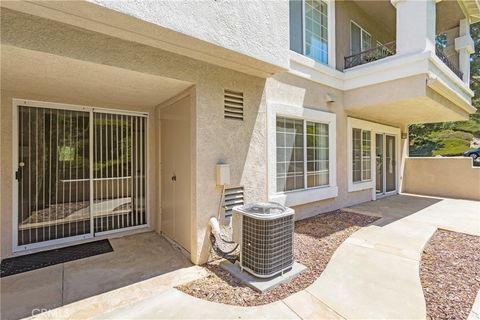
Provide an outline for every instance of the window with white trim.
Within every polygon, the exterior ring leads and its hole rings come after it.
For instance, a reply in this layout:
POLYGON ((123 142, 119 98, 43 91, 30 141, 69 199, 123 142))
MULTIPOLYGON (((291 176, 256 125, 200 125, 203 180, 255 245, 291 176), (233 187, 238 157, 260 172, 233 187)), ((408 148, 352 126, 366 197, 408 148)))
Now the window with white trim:
POLYGON ((329 124, 278 116, 277 115, 276 123, 276 192, 282 192, 305 189, 329 185, 329 124))
POLYGON ((352 172, 353 182, 358 182, 367 181, 371 180, 371 131, 354 128, 352 130, 352 172))
POLYGON ((372 38, 370 34, 364 29, 356 23, 352 21, 351 22, 351 54, 356 54, 372 48, 372 38))
POLYGON ((326 1, 320 0, 306 0, 302 1, 296 0, 290 0, 290 46, 292 50, 309 57, 323 64, 328 64, 328 5, 326 1))

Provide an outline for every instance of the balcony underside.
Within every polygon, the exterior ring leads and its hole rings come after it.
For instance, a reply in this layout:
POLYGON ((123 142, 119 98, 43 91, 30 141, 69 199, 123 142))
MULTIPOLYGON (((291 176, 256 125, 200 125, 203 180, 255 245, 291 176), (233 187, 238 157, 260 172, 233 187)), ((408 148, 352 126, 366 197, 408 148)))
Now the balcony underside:
POLYGON ((398 126, 420 123, 428 123, 466 120, 475 110, 470 103, 459 98, 455 93, 449 94, 448 89, 443 86, 438 81, 430 79, 426 73, 418 75, 381 83, 346 91, 345 96, 345 109, 348 115, 366 120, 398 126))

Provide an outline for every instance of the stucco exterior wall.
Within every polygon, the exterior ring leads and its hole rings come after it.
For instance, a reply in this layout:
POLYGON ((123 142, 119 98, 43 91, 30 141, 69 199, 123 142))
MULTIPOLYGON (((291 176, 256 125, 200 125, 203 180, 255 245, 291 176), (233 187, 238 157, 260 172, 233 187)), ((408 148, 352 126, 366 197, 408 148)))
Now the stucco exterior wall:
MULTIPOLYGON (((246 201, 265 200, 266 191, 265 132, 265 101, 264 92, 265 80, 170 53, 146 46, 140 45, 43 19, 12 12, 8 15, 2 16, 2 44, 28 51, 40 52, 90 64, 96 64, 184 81, 195 84, 194 96, 196 105, 192 115, 195 119, 193 131, 195 139, 192 163, 196 193, 192 198, 192 228, 197 231, 193 235, 191 257, 194 263, 204 262, 209 253, 208 228, 208 219, 217 213, 221 190, 215 186, 215 164, 221 160, 231 164, 231 179, 233 184, 242 184, 245 188, 246 201), (223 89, 243 91, 245 99, 245 119, 242 123, 223 119, 223 89), (99 42, 107 45, 98 46, 99 42)), ((68 99, 42 95, 34 92, 38 89, 34 87, 23 87, 20 92, 9 94, 2 94, 1 123, 2 135, 0 145, 2 159, 1 164, 2 181, 0 185, 2 230, 2 257, 11 255, 12 228, 11 223, 12 165, 11 154, 3 151, 11 149, 11 97, 71 103, 84 103, 115 108, 120 106, 106 103, 100 93, 97 101, 82 101, 81 97, 90 93, 71 90, 72 98, 68 99)), ((152 166, 159 167, 158 158, 158 144, 151 146, 152 166)), ((158 220, 159 203, 151 203, 151 216, 158 220)), ((151 145, 159 141, 158 129, 151 132, 151 145)), ((154 110, 154 105, 146 107, 138 106, 139 109, 154 110)), ((156 169, 151 172, 151 177, 160 177, 156 169)), ((151 184, 151 190, 158 190, 157 184, 151 184)), ((152 114, 151 119, 158 118, 158 113, 152 114)), ((54 81, 47 76, 45 82, 54 81)), ((158 226, 155 219, 151 225, 158 226)), ((70 93, 64 92, 67 97, 70 93)))
POLYGON ((437 158, 406 158, 405 165, 403 192, 426 195, 475 200, 480 200, 480 168, 473 167, 471 158, 454 158, 441 157, 437 158))
POLYGON ((288 67, 289 39, 289 14, 288 1, 197 1, 193 6, 191 1, 186 0, 176 1, 121 1, 87 0, 98 5, 130 15, 142 20, 183 33, 228 49, 242 53, 284 67, 288 67))
POLYGON ((333 198, 301 205, 293 207, 296 211, 296 219, 301 219, 313 216, 319 213, 331 211, 358 203, 371 200, 372 198, 372 189, 353 192, 348 192, 347 155, 347 115, 344 110, 343 105, 343 92, 290 74, 281 74, 268 79, 267 82, 267 103, 277 103, 287 105, 296 106, 299 108, 305 107, 313 109, 335 113, 336 117, 336 175, 338 190, 338 196, 333 198), (331 103, 324 102, 326 93, 335 98, 335 102, 331 103))
MULTIPOLYGON (((395 40, 395 33, 388 32, 384 26, 376 21, 374 17, 370 16, 364 11, 358 7, 355 1, 336 1, 335 3, 336 47, 336 68, 339 70, 343 70, 344 66, 344 57, 351 55, 350 26, 352 20, 359 25, 369 33, 372 35, 372 46, 376 47, 376 41, 379 41, 384 44, 395 40)), ((392 20, 393 28, 391 29, 395 30, 394 23, 392 20)), ((368 3, 370 1, 363 1, 364 3, 368 3)), ((371 1, 370 2, 375 3, 375 1, 371 1)))

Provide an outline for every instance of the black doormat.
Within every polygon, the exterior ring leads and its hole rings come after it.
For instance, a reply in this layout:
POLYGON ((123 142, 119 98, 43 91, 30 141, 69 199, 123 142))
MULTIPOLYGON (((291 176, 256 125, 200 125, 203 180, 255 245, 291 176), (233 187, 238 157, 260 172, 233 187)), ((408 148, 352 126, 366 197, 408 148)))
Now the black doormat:
POLYGON ((114 252, 109 240, 106 239, 77 245, 31 254, 5 259, 1 261, 0 271, 0 277, 4 277, 50 266, 62 263, 110 252, 114 252))

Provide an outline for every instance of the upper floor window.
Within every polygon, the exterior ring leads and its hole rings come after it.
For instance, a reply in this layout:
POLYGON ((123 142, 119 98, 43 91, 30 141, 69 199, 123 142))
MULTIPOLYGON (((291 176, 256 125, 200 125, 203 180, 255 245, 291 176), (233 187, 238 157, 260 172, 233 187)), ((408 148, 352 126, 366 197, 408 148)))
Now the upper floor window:
POLYGON ((372 37, 370 34, 357 24, 355 22, 351 21, 351 54, 356 54, 367 50, 371 48, 372 48, 372 37))
POLYGON ((321 0, 290 0, 290 49, 299 53, 307 56, 321 63, 328 64, 328 6, 326 2, 321 0))

